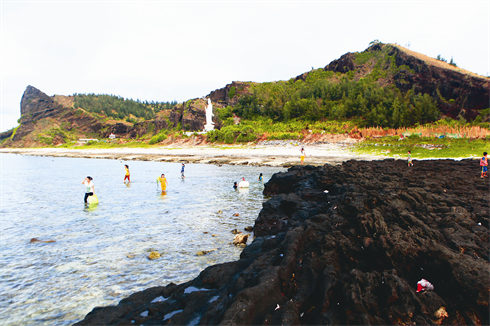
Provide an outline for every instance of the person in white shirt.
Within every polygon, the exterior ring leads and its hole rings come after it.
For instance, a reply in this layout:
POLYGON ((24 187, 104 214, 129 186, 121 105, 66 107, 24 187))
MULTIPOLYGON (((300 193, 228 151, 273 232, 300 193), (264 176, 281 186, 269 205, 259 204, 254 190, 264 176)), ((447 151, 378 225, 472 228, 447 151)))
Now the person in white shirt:
POLYGON ((82 183, 83 184, 86 186, 86 191, 84 199, 84 202, 87 203, 87 200, 89 196, 93 196, 94 194, 94 183, 92 182, 93 178, 89 176, 87 176, 82 183))

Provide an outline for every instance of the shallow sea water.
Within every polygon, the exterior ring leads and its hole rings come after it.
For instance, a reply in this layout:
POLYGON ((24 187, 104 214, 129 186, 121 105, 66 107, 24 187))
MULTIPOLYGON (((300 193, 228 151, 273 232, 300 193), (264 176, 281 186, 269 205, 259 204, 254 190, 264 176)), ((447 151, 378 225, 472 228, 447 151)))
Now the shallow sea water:
POLYGON ((0 325, 70 325, 80 320, 96 306, 114 305, 132 293, 151 287, 184 282, 193 278, 210 265, 238 259, 241 249, 231 245, 234 235, 229 231, 253 225, 266 198, 262 195, 263 183, 257 180, 259 173, 264 173, 264 184, 275 172, 284 171, 284 168, 193 164, 186 165, 184 181, 180 177, 181 163, 171 163, 26 156, 0 153, 1 171, 0 237, 0 325), (99 204, 89 208, 83 203, 84 187, 81 183, 88 174, 93 177, 99 204), (164 172, 169 182, 167 194, 163 196, 155 178, 164 172), (250 189, 237 191, 232 188, 233 182, 240 180, 243 175, 250 183, 250 189), (131 184, 124 184, 124 163, 130 166, 131 184), (163 256, 157 260, 147 259, 150 251, 157 251, 163 256), (56 241, 51 243, 29 243, 32 238, 56 241), (196 255, 197 251, 218 249, 203 256, 196 255))

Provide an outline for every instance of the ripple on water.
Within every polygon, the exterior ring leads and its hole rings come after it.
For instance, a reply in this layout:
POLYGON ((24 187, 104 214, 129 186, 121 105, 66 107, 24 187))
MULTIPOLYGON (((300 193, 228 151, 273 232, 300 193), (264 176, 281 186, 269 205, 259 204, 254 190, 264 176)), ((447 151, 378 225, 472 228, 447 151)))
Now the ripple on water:
POLYGON ((124 163, 119 161, 40 157, 0 154, 4 170, 9 172, 2 180, 2 189, 9 189, 9 196, 2 195, 0 265, 2 269, 0 275, 0 324, 5 325, 70 325, 81 319, 96 306, 113 305, 130 294, 150 287, 185 282, 197 276, 200 271, 212 264, 238 259, 241 249, 230 245, 233 237, 229 230, 252 226, 264 201, 262 183, 254 182, 261 171, 268 180, 273 173, 285 169, 241 166, 187 165, 185 183, 180 178, 180 163, 129 162, 133 182, 129 186, 123 185, 124 163), (84 207, 83 202, 83 187, 80 183, 86 175, 92 175, 100 203, 94 207, 84 207), (162 196, 154 180, 161 173, 166 173, 169 182, 168 195, 162 196), (250 181, 250 189, 244 192, 232 190, 231 185, 242 176, 250 181), (152 260, 147 259, 150 251, 157 251, 162 255, 160 259, 152 260), (29 243, 31 238, 57 241, 52 243, 29 243), (198 251, 215 250, 204 256, 196 256, 198 251), (41 176, 48 182, 34 182, 41 176))

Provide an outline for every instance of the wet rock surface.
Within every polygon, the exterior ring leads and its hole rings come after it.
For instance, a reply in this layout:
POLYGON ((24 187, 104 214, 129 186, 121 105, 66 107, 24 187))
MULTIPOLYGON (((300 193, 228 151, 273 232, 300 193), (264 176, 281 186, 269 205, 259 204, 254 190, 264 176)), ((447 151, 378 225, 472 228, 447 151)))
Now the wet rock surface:
POLYGON ((408 168, 405 161, 385 160, 372 162, 348 161, 339 166, 296 166, 283 173, 275 174, 266 185, 264 193, 273 197, 265 204, 254 226, 255 240, 244 249, 239 260, 206 268, 197 278, 184 284, 153 288, 134 294, 112 307, 96 308, 76 325, 164 325, 229 324, 252 325, 307 324, 312 325, 381 325, 404 324, 430 325, 434 324, 487 325, 489 321, 489 213, 489 179, 480 179, 477 160, 415 161, 414 168, 408 168), (417 293, 417 282, 423 278, 431 282, 435 290, 417 293))

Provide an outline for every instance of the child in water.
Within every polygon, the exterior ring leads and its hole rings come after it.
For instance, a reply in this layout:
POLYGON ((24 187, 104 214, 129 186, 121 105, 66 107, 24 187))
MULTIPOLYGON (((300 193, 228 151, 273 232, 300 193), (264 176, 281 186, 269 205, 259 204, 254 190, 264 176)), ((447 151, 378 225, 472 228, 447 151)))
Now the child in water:
POLYGON ((82 183, 83 184, 86 186, 86 191, 84 199, 85 204, 86 203, 88 203, 87 201, 89 196, 93 196, 94 194, 94 183, 92 182, 93 178, 89 176, 87 176, 82 183))
POLYGON ((127 178, 129 184, 130 180, 130 177, 129 166, 127 165, 125 165, 125 175, 124 182, 125 182, 127 178))
POLYGON ((168 187, 168 182, 165 176, 165 174, 161 174, 161 177, 157 178, 157 182, 159 182, 161 187, 162 193, 165 193, 166 191, 167 185, 168 187))
POLYGON ((488 163, 487 152, 485 152, 484 151, 483 156, 480 161, 481 171, 481 178, 489 177, 487 175, 488 166, 488 163))
POLYGON ((263 181, 263 175, 261 172, 258 178, 259 181, 263 181))

